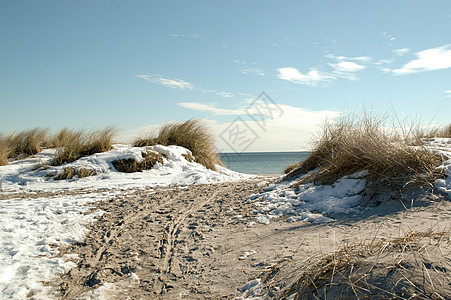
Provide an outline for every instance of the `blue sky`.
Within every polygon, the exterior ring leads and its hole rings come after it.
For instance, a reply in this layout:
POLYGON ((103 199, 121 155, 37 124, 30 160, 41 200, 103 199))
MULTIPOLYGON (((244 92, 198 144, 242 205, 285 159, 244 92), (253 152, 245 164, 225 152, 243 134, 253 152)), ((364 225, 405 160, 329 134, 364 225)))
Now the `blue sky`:
POLYGON ((362 106, 381 114, 393 109, 400 118, 420 119, 426 124, 450 124, 451 104, 451 1, 113 1, 23 1, 1 0, 0 8, 0 131, 6 133, 38 126, 57 130, 65 126, 76 128, 100 128, 114 124, 125 138, 152 129, 165 122, 186 120, 193 117, 205 119, 217 137, 219 151, 274 151, 305 150, 313 132, 327 119, 336 117, 345 111, 359 111, 362 106), (263 91, 282 113, 267 117, 263 127, 255 117, 261 111, 254 100, 263 91), (238 144, 223 132, 236 125, 237 117, 255 138, 251 144, 238 144))

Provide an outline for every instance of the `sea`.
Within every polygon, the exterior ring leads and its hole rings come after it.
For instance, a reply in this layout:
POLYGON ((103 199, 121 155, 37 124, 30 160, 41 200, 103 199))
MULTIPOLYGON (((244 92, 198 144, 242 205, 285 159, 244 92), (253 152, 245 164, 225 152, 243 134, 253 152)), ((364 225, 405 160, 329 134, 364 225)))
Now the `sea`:
POLYGON ((305 160, 312 152, 247 152, 245 153, 221 153, 219 154, 225 166, 230 169, 241 173, 262 175, 267 174, 277 175, 282 174, 286 167, 291 164, 305 160))

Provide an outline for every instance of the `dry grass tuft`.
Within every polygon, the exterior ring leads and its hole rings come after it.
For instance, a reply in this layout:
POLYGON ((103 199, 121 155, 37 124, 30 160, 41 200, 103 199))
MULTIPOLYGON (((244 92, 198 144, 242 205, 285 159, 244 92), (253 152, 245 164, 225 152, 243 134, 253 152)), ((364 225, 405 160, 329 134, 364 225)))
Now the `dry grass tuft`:
POLYGON ((8 163, 8 158, 11 157, 11 154, 13 150, 9 142, 6 138, 1 135, 0 136, 0 166, 7 165, 8 163))
POLYGON ((58 174, 52 178, 56 180, 66 180, 71 179, 75 177, 82 178, 90 176, 93 176, 98 175, 96 171, 92 169, 80 168, 65 168, 63 172, 58 174))
POLYGON ((52 164, 54 166, 58 166, 64 163, 72 162, 84 156, 91 155, 97 153, 105 152, 111 150, 113 141, 116 132, 113 128, 109 127, 102 130, 95 131, 87 135, 83 130, 73 131, 65 128, 55 135, 51 141, 52 145, 60 148, 56 154, 52 164))
POLYGON ((177 145, 189 149, 197 162, 212 170, 216 170, 216 165, 223 165, 214 148, 213 141, 214 141, 213 137, 209 132, 207 127, 202 124, 200 120, 195 119, 191 119, 182 123, 169 123, 163 126, 156 137, 150 136, 146 138, 139 138, 134 142, 134 146, 141 147, 159 144, 168 146, 169 145, 177 145))
POLYGON ((282 293, 281 299, 338 299, 413 299, 445 299, 451 290, 451 279, 447 273, 451 265, 450 260, 445 258, 449 253, 451 242, 449 232, 435 232, 429 230, 425 232, 411 232, 402 237, 387 241, 370 242, 351 245, 345 244, 338 250, 331 253, 318 255, 310 258, 299 264, 297 279, 288 286, 282 293))
POLYGON ((163 156, 156 152, 150 151, 142 152, 143 160, 142 162, 138 162, 133 159, 126 159, 116 160, 112 162, 113 166, 115 167, 117 171, 127 173, 139 172, 144 170, 148 170, 152 168, 157 162, 161 164, 163 163, 163 156))
POLYGON ((409 180, 414 175, 425 173, 431 173, 441 163, 443 159, 422 146, 412 147, 407 144, 408 137, 384 128, 385 119, 380 117, 372 116, 364 112, 361 117, 343 118, 335 123, 328 123, 324 128, 321 136, 314 146, 314 150, 310 157, 288 173, 285 178, 292 178, 316 169, 311 175, 304 178, 302 182, 318 181, 322 183, 331 183, 342 177, 359 171, 368 170, 371 177, 399 181, 409 180))
POLYGON ((19 155, 33 155, 41 152, 47 141, 48 130, 40 128, 35 128, 33 129, 12 134, 7 138, 7 142, 12 150, 9 156, 12 157, 16 157, 19 155))
POLYGON ((420 138, 451 138, 451 124, 449 124, 449 125, 442 128, 437 128, 429 130, 430 131, 424 130, 418 130, 417 135, 420 138))

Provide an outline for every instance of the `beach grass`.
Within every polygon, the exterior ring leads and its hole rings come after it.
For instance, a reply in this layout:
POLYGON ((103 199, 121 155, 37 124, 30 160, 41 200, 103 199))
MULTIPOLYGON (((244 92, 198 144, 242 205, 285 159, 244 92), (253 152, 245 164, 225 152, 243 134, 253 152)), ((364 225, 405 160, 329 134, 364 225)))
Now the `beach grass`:
POLYGON ((420 138, 451 138, 451 124, 448 125, 440 128, 436 128, 427 130, 418 130, 417 135, 420 138))
POLYGON ((66 128, 62 130, 53 137, 51 144, 59 148, 51 165, 57 166, 74 161, 84 156, 85 156, 108 151, 112 149, 113 140, 116 133, 115 129, 111 127, 87 133, 82 130, 70 130, 66 128))
POLYGON ((37 127, 32 129, 11 134, 6 138, 6 142, 8 143, 10 148, 12 149, 9 155, 10 159, 18 156, 23 155, 27 156, 36 154, 42 151, 46 144, 49 130, 37 127))
POLYGON ((370 298, 381 299, 410 299, 414 297, 420 299, 443 299, 449 291, 449 278, 445 271, 451 267, 450 261, 444 258, 448 255, 442 251, 450 246, 450 230, 441 231, 429 229, 423 232, 409 232, 398 238, 377 241, 373 240, 350 244, 346 243, 336 250, 329 253, 321 253, 298 263, 297 272, 298 276, 282 293, 281 299, 331 299, 337 297, 341 299, 366 299, 370 298))
POLYGON ((13 150, 10 145, 9 141, 4 136, 0 135, 0 166, 7 165, 8 163, 8 158, 10 157, 13 150))
POLYGON ((291 178, 312 171, 310 175, 304 177, 301 182, 310 182, 317 181, 321 183, 331 183, 344 176, 366 170, 373 179, 408 180, 416 175, 426 173, 433 173, 436 167, 441 164, 443 158, 420 145, 413 147, 408 142, 411 138, 412 129, 402 131, 410 134, 402 133, 385 126, 387 119, 383 117, 364 112, 359 116, 352 115, 333 122, 328 122, 323 128, 321 135, 314 143, 313 152, 305 161, 294 166, 289 166, 286 170, 286 178, 291 178))
POLYGON ((150 146, 158 144, 167 146, 172 145, 180 146, 188 149, 192 152, 195 162, 199 163, 212 170, 216 170, 216 165, 222 165, 222 163, 214 148, 214 140, 213 135, 209 132, 208 127, 203 124, 199 119, 191 119, 184 122, 179 122, 167 123, 159 130, 158 134, 149 134, 145 137, 141 137, 136 139, 133 144, 138 147, 150 146))

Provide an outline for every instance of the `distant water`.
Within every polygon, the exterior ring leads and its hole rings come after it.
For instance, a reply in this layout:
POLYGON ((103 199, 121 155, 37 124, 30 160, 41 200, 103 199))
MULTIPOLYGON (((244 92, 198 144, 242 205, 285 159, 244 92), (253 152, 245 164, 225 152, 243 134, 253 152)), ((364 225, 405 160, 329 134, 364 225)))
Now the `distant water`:
POLYGON ((232 170, 243 173, 252 174, 283 174, 284 169, 289 165, 293 163, 305 160, 310 154, 310 152, 253 152, 249 153, 221 153, 219 154, 226 167, 232 170))

